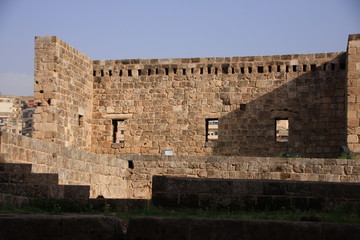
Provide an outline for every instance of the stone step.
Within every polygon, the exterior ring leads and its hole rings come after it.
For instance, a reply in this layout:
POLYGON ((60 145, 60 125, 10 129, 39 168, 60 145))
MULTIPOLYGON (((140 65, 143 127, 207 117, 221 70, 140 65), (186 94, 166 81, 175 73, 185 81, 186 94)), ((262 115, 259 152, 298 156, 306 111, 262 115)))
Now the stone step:
POLYGON ((58 174, 38 173, 29 173, 9 172, 0 172, 0 183, 26 183, 30 184, 47 185, 54 185, 58 184, 58 174))
POLYGON ((80 185, 41 185, 35 184, 13 183, 0 183, 0 193, 11 194, 16 196, 20 196, 34 198, 58 198, 63 199, 61 198, 72 199, 85 199, 89 198, 89 194, 90 186, 80 185))
POLYGON ((12 173, 31 173, 32 164, 13 163, 0 163, 0 174, 1 172, 12 173))

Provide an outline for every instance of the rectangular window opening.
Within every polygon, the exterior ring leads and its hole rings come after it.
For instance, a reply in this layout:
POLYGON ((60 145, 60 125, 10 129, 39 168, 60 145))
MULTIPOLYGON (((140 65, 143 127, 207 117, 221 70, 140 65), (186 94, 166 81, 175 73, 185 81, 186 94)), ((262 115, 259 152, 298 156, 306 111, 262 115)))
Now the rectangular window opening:
POLYGON ((307 70, 307 65, 303 65, 303 72, 306 72, 307 70))
POLYGON ((151 69, 147 69, 147 75, 150 76, 151 74, 151 69))
POLYGON ((173 68, 173 74, 177 74, 177 68, 173 68))
POLYGON ((169 68, 165 68, 165 74, 168 75, 169 75, 169 68))
POLYGON ((252 67, 248 67, 248 73, 252 73, 252 67))
POLYGON ((96 70, 93 70, 93 76, 96 76, 96 70))
POLYGON ((182 73, 183 71, 183 75, 186 75, 186 69, 183 69, 182 73))
POLYGON ((276 142, 288 142, 289 140, 289 120, 287 119, 277 119, 275 120, 276 136, 276 142))
POLYGON ((271 73, 272 71, 272 66, 268 66, 268 72, 271 73))
POLYGON ((231 70, 232 74, 235 74, 235 70, 234 67, 231 67, 231 70))
POLYGON ((104 75, 104 70, 101 70, 101 77, 105 76, 104 75))
POLYGON ((122 70, 120 70, 119 75, 120 76, 122 76, 122 70))
POLYGON ((293 68, 293 72, 297 72, 297 65, 293 65, 292 68, 293 68))
POLYGON ((316 64, 311 64, 310 69, 311 67, 311 71, 316 71, 316 64))
POLYGON ((131 77, 132 75, 132 70, 128 70, 128 76, 131 77))
POLYGON ((191 68, 191 74, 194 74, 194 68, 191 68))
POLYGON ((79 113, 78 118, 78 125, 79 127, 83 127, 84 123, 83 115, 80 115, 79 113))
POLYGON ((290 68, 290 66, 286 66, 286 72, 289 72, 290 68))
POLYGON ((224 74, 228 74, 228 66, 223 66, 222 69, 222 73, 224 74))
POLYGON ((203 68, 200 68, 200 74, 203 74, 203 68))
POLYGON ((112 120, 113 130, 113 143, 120 143, 122 148, 124 147, 125 139, 124 119, 114 119, 112 120))
POLYGON ((331 64, 331 69, 333 72, 336 68, 336 64, 332 63, 331 64))
POLYGON ((218 68, 215 68, 215 75, 219 74, 218 73, 218 68))
POLYGON ((208 67, 207 70, 208 70, 208 74, 211 74, 211 67, 208 67))
POLYGON ((277 72, 281 72, 281 66, 279 64, 277 67, 277 72))
POLYGON ((242 68, 240 69, 242 74, 245 74, 245 68, 244 67, 240 67, 242 68))
POLYGON ((112 76, 112 70, 109 70, 109 76, 112 76))
POLYGON ((264 73, 264 67, 262 66, 258 66, 258 73, 264 73))
POLYGON ((141 76, 141 69, 138 69, 138 76, 141 76))
POLYGON ((218 139, 218 127, 219 123, 218 119, 206 119, 206 142, 213 141, 217 141, 218 139))

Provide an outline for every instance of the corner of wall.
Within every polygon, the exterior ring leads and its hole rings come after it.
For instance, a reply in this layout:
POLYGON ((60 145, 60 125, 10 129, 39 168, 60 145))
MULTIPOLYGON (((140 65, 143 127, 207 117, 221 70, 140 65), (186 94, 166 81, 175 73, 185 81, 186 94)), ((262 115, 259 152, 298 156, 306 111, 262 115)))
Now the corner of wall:
POLYGON ((360 95, 360 34, 353 34, 349 36, 348 40, 347 53, 347 143, 350 150, 355 153, 360 153, 360 95))
POLYGON ((35 39, 34 94, 35 103, 37 107, 34 114, 34 130, 33 137, 40 139, 74 145, 85 149, 90 148, 91 142, 90 131, 91 131, 92 97, 93 85, 92 76, 93 60, 69 45, 56 36, 37 36, 35 39))

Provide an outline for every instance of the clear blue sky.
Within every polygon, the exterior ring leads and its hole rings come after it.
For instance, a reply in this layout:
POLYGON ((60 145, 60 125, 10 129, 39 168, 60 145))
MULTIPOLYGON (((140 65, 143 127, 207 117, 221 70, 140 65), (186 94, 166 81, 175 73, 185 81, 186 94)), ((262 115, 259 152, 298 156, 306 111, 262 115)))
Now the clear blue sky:
POLYGON ((34 36, 45 35, 56 35, 93 59, 161 58, 242 56, 345 51, 348 34, 360 33, 360 0, 354 0, 216 0, 65 0, 0 0, 0 93, 12 95, 33 95, 34 36))

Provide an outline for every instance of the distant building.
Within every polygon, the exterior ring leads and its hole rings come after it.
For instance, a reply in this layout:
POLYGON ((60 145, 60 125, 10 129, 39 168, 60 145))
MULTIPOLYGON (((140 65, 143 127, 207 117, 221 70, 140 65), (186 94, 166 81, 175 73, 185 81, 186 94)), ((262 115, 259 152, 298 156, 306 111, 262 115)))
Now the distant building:
POLYGON ((28 136, 32 135, 33 128, 32 123, 33 125, 33 113, 35 108, 34 105, 34 98, 32 97, 17 96, 5 95, 0 95, 0 130, 4 132, 8 132, 20 134, 28 136))

